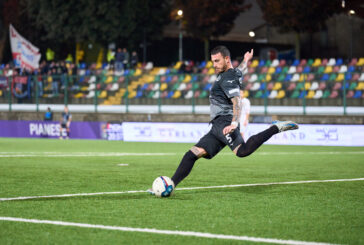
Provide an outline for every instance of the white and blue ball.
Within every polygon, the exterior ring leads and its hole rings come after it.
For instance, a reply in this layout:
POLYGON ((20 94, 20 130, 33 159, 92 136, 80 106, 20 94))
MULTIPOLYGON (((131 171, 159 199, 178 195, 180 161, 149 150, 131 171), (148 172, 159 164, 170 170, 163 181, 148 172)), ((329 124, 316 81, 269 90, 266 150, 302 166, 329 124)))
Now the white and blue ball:
POLYGON ((160 197, 168 197, 173 194, 174 189, 175 187, 174 183, 169 177, 165 176, 161 176, 157 178, 156 178, 153 183, 152 188, 155 195, 155 196, 160 197))

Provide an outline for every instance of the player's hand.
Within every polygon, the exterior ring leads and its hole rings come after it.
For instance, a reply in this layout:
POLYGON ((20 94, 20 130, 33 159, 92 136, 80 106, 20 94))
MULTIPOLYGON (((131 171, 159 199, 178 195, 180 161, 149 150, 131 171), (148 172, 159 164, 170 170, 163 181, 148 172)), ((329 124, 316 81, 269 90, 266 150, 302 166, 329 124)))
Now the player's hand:
POLYGON ((223 130, 223 134, 226 135, 233 132, 237 127, 237 125, 228 125, 230 126, 226 126, 223 130))
POLYGON ((244 57, 244 61, 247 62, 251 59, 252 59, 254 51, 252 48, 250 52, 249 51, 245 53, 244 57))

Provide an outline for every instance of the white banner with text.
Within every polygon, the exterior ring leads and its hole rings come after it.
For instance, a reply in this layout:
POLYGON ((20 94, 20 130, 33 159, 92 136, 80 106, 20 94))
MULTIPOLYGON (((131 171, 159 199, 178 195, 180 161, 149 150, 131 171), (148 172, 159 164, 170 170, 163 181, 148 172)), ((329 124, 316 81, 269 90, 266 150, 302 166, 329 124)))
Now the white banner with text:
MULTIPOLYGON (((318 125, 302 124, 298 130, 288 131, 277 134, 267 141, 266 144, 283 145, 311 145, 334 146, 364 146, 364 125, 318 125)), ((146 123, 138 122, 124 122, 122 126, 124 137, 124 141, 145 142, 164 142, 187 143, 197 143, 201 137, 209 131, 211 126, 207 123, 154 123, 150 122, 146 123)), ((246 141, 251 136, 256 134, 266 129, 271 125, 267 124, 258 124, 250 123, 244 137, 246 141)))

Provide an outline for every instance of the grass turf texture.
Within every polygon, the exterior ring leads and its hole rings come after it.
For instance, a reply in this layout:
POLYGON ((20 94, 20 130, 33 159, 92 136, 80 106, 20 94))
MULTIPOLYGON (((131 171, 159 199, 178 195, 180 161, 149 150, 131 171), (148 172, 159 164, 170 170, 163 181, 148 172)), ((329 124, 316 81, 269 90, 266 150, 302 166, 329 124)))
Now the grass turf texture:
MULTIPOLYGON (((0 216, 118 226, 169 230, 192 231, 231 235, 293 240, 348 244, 364 244, 364 180, 354 182, 340 182, 244 187, 217 189, 183 190, 176 191, 174 196, 162 200, 144 193, 40 199, 0 202, 0 216)), ((0 157, 0 198, 9 197, 140 190, 147 190, 157 176, 163 175, 172 176, 182 157, 192 144, 158 143, 130 143, 118 141, 104 141, 33 139, 13 139, 1 138, 0 143, 0 156, 7 155, 11 156, 31 154, 37 155, 30 157, 0 157), (81 153, 133 153, 177 153, 172 155, 158 156, 69 156, 81 153), (117 166, 121 163, 126 163, 130 166, 117 166), (60 155, 56 157, 45 157, 56 154, 60 155)), ((191 173, 178 187, 208 186, 291 181, 364 178, 363 148, 350 147, 284 146, 264 145, 254 154, 246 158, 237 158, 227 148, 211 160, 199 159, 191 173)), ((251 242, 117 231, 0 221, 0 244, 66 244, 70 243, 85 244, 168 244, 251 244, 251 242)))

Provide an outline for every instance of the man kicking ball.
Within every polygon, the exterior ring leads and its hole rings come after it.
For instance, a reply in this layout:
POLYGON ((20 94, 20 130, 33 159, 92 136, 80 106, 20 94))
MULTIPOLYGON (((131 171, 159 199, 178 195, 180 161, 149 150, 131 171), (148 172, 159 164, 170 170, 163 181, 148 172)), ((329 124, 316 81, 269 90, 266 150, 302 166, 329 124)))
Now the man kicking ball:
MULTIPOLYGON (((200 139, 198 143, 191 148, 188 152, 186 152, 172 178, 175 187, 189 174, 197 160, 202 157, 211 159, 223 149, 227 144, 237 157, 245 157, 251 154, 274 135, 284 131, 298 129, 298 125, 294 122, 290 121, 276 121, 267 129, 257 134, 252 136, 245 143, 240 133, 239 126, 239 121, 242 109, 240 95, 240 89, 241 85, 239 81, 243 74, 243 70, 246 66, 242 65, 234 69, 231 62, 230 51, 224 46, 217 46, 211 52, 211 58, 217 77, 211 89, 209 98, 210 102, 210 112, 212 128, 209 132, 200 139)), ((246 64, 252 58, 253 50, 244 54, 244 60, 242 64, 246 64)), ((148 189, 148 193, 154 194, 152 189, 148 189)))

